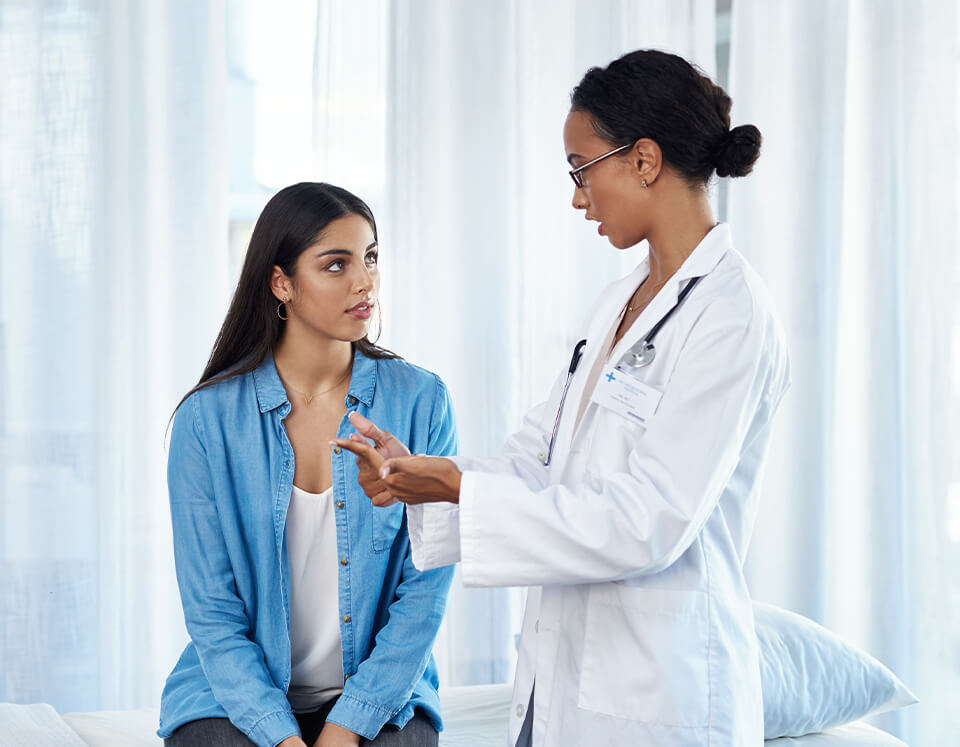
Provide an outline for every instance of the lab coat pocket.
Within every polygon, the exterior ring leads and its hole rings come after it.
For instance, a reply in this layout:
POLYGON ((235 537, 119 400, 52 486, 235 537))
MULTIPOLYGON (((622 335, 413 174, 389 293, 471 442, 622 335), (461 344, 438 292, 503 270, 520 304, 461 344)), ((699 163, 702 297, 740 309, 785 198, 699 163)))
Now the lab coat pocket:
POLYGON ((595 432, 594 437, 590 440, 588 450, 588 469, 596 474, 605 475, 624 471, 628 467, 631 453, 635 450, 646 432, 645 427, 628 420, 624 417, 605 408, 598 406, 594 428, 595 432))
POLYGON ((579 708, 625 719, 668 726, 699 727, 707 726, 709 701, 708 660, 708 598, 703 592, 644 589, 619 583, 592 587, 587 609, 578 698, 579 708))
POLYGON ((372 522, 372 547, 374 552, 383 552, 388 550, 392 547, 402 523, 404 506, 400 503, 387 507, 374 507, 372 522))

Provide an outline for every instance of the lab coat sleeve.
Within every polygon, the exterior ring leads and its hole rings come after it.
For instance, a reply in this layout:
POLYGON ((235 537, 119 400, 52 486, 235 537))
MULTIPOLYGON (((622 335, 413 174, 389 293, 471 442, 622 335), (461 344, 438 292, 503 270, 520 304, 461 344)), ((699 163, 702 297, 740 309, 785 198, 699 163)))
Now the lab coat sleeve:
POLYGON ((231 564, 220 526, 211 477, 196 409, 196 399, 190 398, 182 404, 175 418, 169 447, 168 476, 176 571, 187 629, 196 648, 202 668, 217 701, 224 709, 231 722, 260 747, 272 747, 287 737, 300 734, 299 728, 285 693, 273 679, 267 667, 263 649, 249 637, 250 626, 243 601, 238 596, 231 564), (237 672, 244 672, 244 687, 237 687, 237 672))
MULTIPOLYGON (((451 457, 461 471, 470 470, 510 475, 531 490, 540 490, 546 486, 548 471, 537 455, 547 452, 553 424, 551 417, 559 403, 565 378, 565 374, 555 382, 550 398, 529 410, 520 429, 509 438, 501 455, 489 458, 451 457)), ((458 505, 443 502, 407 506, 407 517, 414 565, 422 571, 460 562, 460 513, 458 505)), ((444 407, 451 408, 448 401, 444 407)))
POLYGON ((603 582, 656 573, 672 565, 692 543, 712 511, 735 468, 751 423, 772 375, 771 353, 774 337, 769 317, 755 318, 753 308, 731 299, 717 299, 700 314, 687 336, 657 411, 645 432, 638 428, 625 462, 614 472, 588 475, 579 485, 557 484, 536 490, 517 476, 470 471, 463 474, 460 497, 461 572, 465 584, 475 586, 534 585, 603 582))

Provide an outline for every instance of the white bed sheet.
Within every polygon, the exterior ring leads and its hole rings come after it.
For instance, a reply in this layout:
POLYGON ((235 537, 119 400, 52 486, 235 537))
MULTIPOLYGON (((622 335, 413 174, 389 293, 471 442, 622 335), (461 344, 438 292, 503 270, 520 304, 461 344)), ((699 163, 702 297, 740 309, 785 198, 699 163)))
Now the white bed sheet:
POLYGON ((831 729, 825 732, 807 735, 802 737, 783 737, 765 742, 766 747, 905 747, 905 743, 890 734, 863 722, 853 722, 853 723, 831 729))
MULTIPOLYGON (((507 742, 506 726, 510 717, 512 687, 508 685, 490 685, 486 686, 457 687, 440 690, 446 730, 440 736, 440 747, 505 747, 507 742)), ((887 733, 862 722, 855 722, 826 732, 791 738, 785 737, 767 741, 765 747, 906 747, 903 742, 887 733)))
MULTIPOLYGON (((506 732, 511 702, 511 687, 507 685, 478 686, 445 688, 440 692, 446 730, 440 736, 440 747, 505 747, 507 741, 506 732)), ((163 743, 156 735, 158 712, 154 707, 147 709, 64 714, 63 719, 89 747, 160 747, 163 743)), ((905 747, 904 742, 861 721, 821 733, 797 738, 783 738, 767 741, 767 747, 905 747)), ((0 736, 0 747, 8 744, 0 736)))

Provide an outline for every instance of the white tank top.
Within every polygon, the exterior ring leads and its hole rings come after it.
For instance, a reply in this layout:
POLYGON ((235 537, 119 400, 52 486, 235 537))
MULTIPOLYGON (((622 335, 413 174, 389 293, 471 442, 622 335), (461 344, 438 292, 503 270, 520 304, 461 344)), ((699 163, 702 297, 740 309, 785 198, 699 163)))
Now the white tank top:
POLYGON ((321 494, 308 493, 293 485, 285 526, 290 577, 290 604, 291 676, 288 698, 294 712, 311 712, 340 693, 343 688, 342 648, 339 622, 338 585, 339 565, 333 491, 332 487, 321 494))

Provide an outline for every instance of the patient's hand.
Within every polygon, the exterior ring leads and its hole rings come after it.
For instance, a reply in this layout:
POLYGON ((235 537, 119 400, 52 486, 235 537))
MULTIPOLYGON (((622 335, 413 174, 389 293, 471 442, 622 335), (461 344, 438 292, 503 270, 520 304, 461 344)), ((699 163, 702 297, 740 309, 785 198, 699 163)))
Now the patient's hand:
POLYGON ((313 747, 357 747, 360 742, 360 736, 357 734, 331 721, 327 721, 322 730, 313 747))
POLYGON ((388 432, 378 428, 368 419, 357 413, 350 413, 349 420, 359 433, 351 435, 349 439, 336 438, 331 442, 357 455, 359 474, 358 480, 362 488, 376 506, 388 506, 397 503, 397 498, 391 494, 386 484, 379 475, 384 460, 395 457, 409 456, 410 452, 405 445, 388 432), (373 441, 372 447, 366 439, 373 441))
POLYGON ((278 743, 277 747, 307 747, 306 743, 302 739, 300 736, 293 735, 285 739, 278 743))

